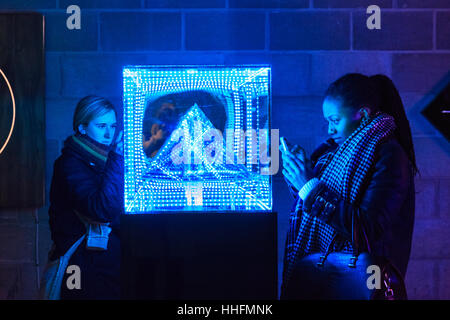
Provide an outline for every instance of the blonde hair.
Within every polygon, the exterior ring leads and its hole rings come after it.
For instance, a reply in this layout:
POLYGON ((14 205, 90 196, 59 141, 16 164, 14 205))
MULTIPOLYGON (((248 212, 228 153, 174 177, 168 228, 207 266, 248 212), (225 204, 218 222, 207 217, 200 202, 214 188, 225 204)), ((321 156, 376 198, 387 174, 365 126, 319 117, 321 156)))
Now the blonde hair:
POLYGON ((117 112, 114 107, 107 99, 97 96, 91 95, 83 98, 79 101, 76 107, 73 118, 73 128, 75 132, 79 132, 78 125, 88 125, 90 121, 97 117, 101 116, 111 111, 117 112))

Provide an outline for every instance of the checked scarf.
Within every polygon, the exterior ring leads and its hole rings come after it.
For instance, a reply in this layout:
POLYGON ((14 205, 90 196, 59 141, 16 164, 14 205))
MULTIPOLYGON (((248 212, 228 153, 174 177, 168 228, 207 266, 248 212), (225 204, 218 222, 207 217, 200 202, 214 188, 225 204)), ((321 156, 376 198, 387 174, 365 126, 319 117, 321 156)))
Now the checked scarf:
MULTIPOLYGON (((323 155, 317 162, 323 164, 319 178, 330 190, 339 195, 341 199, 349 203, 355 203, 361 195, 361 188, 373 163, 377 147, 388 137, 392 134, 395 128, 394 119, 389 115, 378 113, 372 117, 363 120, 359 126, 343 144, 333 152, 323 155)), ((286 245, 285 272, 283 276, 283 284, 286 285, 296 261, 309 254, 326 251, 333 238, 338 235, 334 228, 300 209, 303 207, 300 199, 296 208, 291 214, 289 231, 286 245)), ((338 236, 330 251, 352 252, 352 243, 338 236)))

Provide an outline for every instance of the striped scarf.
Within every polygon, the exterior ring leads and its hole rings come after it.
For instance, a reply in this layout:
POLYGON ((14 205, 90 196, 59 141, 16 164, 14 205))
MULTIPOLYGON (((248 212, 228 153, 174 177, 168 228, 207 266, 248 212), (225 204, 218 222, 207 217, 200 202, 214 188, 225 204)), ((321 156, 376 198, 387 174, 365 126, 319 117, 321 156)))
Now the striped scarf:
MULTIPOLYGON (((378 146, 388 137, 392 134, 395 128, 394 119, 388 115, 379 113, 372 117, 363 120, 360 125, 342 145, 333 152, 323 155, 317 162, 323 164, 319 178, 332 191, 340 196, 342 200, 352 204, 358 201, 361 194, 363 184, 368 177, 368 173, 374 162, 375 152, 378 146)), ((286 246, 285 271, 283 275, 283 285, 286 285, 296 261, 309 254, 326 251, 333 238, 337 237, 334 245, 330 248, 330 252, 340 251, 345 252, 352 252, 352 243, 338 235, 334 228, 312 215, 302 211, 302 201, 299 200, 295 210, 291 212, 290 225, 286 246)))
POLYGON ((105 166, 110 148, 109 146, 99 143, 88 136, 78 133, 71 136, 65 141, 64 146, 73 150, 82 155, 85 159, 90 161, 101 167, 101 168, 105 166))

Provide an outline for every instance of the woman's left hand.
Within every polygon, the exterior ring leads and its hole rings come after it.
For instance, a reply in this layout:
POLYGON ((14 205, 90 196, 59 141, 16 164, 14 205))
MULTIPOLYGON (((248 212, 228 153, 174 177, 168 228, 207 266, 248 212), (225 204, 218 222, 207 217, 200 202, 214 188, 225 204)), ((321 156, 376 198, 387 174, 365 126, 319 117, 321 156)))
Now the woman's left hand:
POLYGON ((123 156, 123 138, 122 140, 123 135, 123 131, 121 131, 118 135, 116 139, 115 146, 115 152, 123 156))
POLYGON ((288 150, 286 151, 282 151, 283 169, 282 173, 291 184, 298 190, 300 190, 306 182, 313 178, 313 172, 310 161, 306 156, 305 151, 300 147, 296 146, 297 152, 294 153, 288 150))

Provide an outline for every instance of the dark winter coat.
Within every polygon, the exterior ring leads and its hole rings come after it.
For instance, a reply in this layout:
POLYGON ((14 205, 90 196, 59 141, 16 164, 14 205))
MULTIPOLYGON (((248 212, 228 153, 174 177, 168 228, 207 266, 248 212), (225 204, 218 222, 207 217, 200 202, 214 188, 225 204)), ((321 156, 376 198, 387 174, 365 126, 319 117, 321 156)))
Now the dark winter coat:
MULTIPOLYGON (((297 190, 291 187, 297 205, 296 208, 300 208, 316 216, 323 221, 329 224, 342 236, 351 241, 352 228, 351 218, 355 213, 364 228, 371 251, 374 255, 384 257, 390 260, 398 269, 405 276, 410 255, 415 213, 415 195, 414 176, 412 166, 405 152, 395 138, 391 138, 379 146, 375 160, 366 183, 363 187, 362 198, 356 205, 348 203, 335 194, 328 187, 322 187, 320 191, 314 195, 314 199, 310 199, 298 205, 298 199, 297 190), (318 209, 323 207, 323 203, 316 203, 320 196, 327 202, 333 204, 336 209, 331 214, 318 209)), ((310 156, 314 165, 314 172, 317 176, 321 171, 323 162, 318 161, 324 154, 334 151, 337 145, 329 143, 324 143, 310 156)))
POLYGON ((109 236, 107 251, 94 251, 86 249, 86 239, 82 242, 70 260, 69 265, 79 265, 81 273, 81 289, 67 289, 66 283, 67 273, 63 281, 61 295, 61 299, 120 299, 120 248, 119 225, 120 215, 123 209, 123 157, 113 151, 108 152, 106 163, 100 161, 87 152, 74 148, 67 142, 71 139, 69 136, 62 151, 62 155, 55 161, 50 193, 49 223, 54 247, 48 258, 52 260, 64 254, 87 230, 76 214, 75 211, 95 222, 110 223, 112 230, 109 236))

